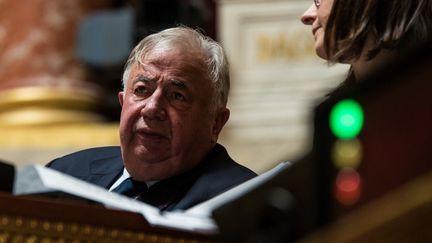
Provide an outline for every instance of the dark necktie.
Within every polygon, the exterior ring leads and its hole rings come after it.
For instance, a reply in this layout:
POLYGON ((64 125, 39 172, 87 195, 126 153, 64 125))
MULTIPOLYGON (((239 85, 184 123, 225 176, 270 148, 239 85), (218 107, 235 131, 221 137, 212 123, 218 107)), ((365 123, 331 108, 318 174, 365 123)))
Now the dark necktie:
POLYGON ((142 192, 144 192, 148 189, 146 183, 144 182, 140 182, 136 181, 131 178, 128 178, 121 183, 115 188, 111 191, 130 197, 135 197, 139 196, 142 192))

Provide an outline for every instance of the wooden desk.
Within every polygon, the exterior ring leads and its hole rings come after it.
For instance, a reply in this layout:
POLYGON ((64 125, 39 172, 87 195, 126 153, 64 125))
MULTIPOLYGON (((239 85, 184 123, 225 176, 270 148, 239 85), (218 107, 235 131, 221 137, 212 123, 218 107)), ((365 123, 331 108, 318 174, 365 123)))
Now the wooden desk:
POLYGON ((107 209, 100 205, 93 204, 89 205, 82 203, 42 199, 43 198, 15 197, 4 193, 0 193, 0 242, 25 242, 32 243, 41 242, 45 243, 58 242, 102 242, 106 243, 115 242, 180 242, 184 243, 201 242, 212 242, 216 241, 216 236, 187 232, 178 231, 170 229, 150 226, 141 215, 134 213, 123 211, 107 209))
POLYGON ((311 234, 299 241, 301 243, 314 243, 318 242, 323 243, 371 243, 394 242, 402 243, 423 242, 432 242, 432 171, 427 174, 417 177, 404 185, 369 203, 323 228, 311 234))

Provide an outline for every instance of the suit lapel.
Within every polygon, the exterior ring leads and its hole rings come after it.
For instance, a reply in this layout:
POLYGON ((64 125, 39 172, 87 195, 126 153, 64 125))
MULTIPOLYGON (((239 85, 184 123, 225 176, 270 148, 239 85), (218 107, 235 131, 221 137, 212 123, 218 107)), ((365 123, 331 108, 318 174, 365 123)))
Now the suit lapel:
POLYGON ((200 165, 199 166, 190 171, 174 177, 164 180, 158 182, 152 186, 144 193, 137 199, 149 204, 157 207, 161 210, 171 209, 173 207, 179 202, 190 189, 200 175, 202 170, 200 165))
POLYGON ((96 184, 105 188, 109 188, 114 182, 122 173, 123 169, 123 162, 121 156, 117 155, 92 161, 90 164, 88 181, 92 183, 96 184))

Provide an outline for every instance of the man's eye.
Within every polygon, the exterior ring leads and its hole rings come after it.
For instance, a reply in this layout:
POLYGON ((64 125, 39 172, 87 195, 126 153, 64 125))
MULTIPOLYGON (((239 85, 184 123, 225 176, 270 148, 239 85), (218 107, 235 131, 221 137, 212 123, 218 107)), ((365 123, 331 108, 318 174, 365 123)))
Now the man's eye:
POLYGON ((173 99, 177 100, 178 101, 186 101, 186 97, 182 94, 178 92, 174 92, 172 95, 173 99))
POLYGON ((141 95, 139 94, 144 94, 148 91, 147 90, 144 86, 137 86, 139 87, 135 87, 134 90, 134 94, 141 95))

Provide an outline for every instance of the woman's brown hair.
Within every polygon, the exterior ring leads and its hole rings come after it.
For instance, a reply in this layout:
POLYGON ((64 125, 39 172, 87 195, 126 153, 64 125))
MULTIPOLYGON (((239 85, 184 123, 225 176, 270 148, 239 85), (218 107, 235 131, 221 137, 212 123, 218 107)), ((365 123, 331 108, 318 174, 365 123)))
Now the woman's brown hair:
POLYGON ((333 7, 326 26, 324 45, 330 62, 337 62, 346 63, 347 61, 359 58, 362 53, 364 45, 371 34, 374 41, 370 50, 368 50, 368 58, 373 59, 382 49, 391 50, 398 50, 402 51, 425 41, 430 38, 432 30, 432 0, 334 0, 333 7))

